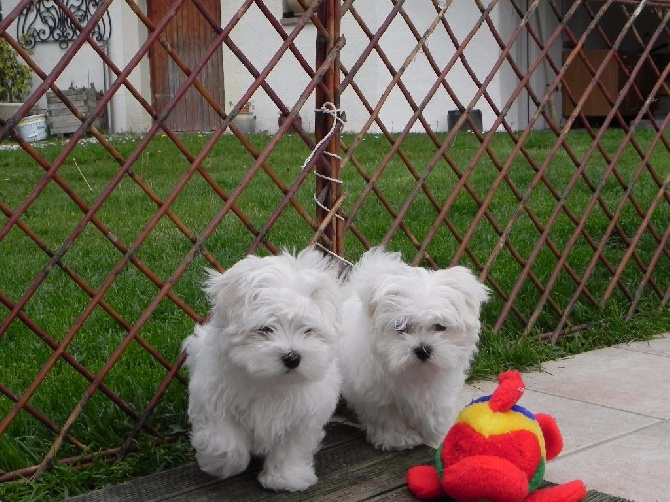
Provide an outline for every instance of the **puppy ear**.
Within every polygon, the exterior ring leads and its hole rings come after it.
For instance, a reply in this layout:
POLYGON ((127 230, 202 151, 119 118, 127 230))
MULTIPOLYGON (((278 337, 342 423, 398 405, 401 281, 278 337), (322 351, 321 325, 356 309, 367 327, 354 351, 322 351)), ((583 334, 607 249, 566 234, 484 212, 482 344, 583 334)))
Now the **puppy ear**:
POLYGON ((474 274, 468 268, 461 266, 457 266, 435 272, 441 284, 442 284, 455 290, 462 295, 466 309, 470 315, 478 320, 480 315, 481 305, 488 300, 490 292, 489 288, 477 280, 474 274))
POLYGON ((333 338, 338 336, 341 330, 342 314, 341 306, 342 302, 341 291, 337 283, 329 281, 320 281, 311 292, 310 298, 314 306, 318 309, 322 322, 330 328, 322 333, 325 335, 331 334, 333 338))
POLYGON ((321 251, 314 246, 310 246, 299 252, 295 258, 299 264, 301 269, 310 269, 327 273, 333 278, 336 279, 340 276, 340 263, 334 258, 321 251))
POLYGON ((321 252, 314 246, 309 246, 299 252, 296 256, 296 260, 301 263, 302 266, 306 268, 312 268, 316 269, 321 268, 322 263, 327 263, 327 260, 325 254, 321 252))
POLYGON ((230 321, 229 313, 243 308, 249 301, 251 287, 250 285, 252 273, 259 265, 261 258, 254 256, 247 256, 223 273, 210 269, 206 270, 208 277, 205 283, 204 291, 207 295, 212 307, 212 316, 214 321, 223 326, 227 326, 230 321))
POLYGON ((340 305, 342 300, 341 296, 339 276, 339 265, 335 260, 312 246, 302 250, 296 257, 299 269, 304 274, 303 279, 308 290, 308 296, 314 302, 325 317, 334 323, 339 323, 341 319, 340 305))
POLYGON ((381 245, 372 248, 363 254, 352 270, 348 277, 349 283, 360 299, 370 316, 374 316, 376 310, 382 300, 387 301, 398 293, 392 289, 405 274, 408 267, 403 261, 400 253, 386 251, 381 245), (392 281, 386 281, 390 277, 396 278, 392 281))

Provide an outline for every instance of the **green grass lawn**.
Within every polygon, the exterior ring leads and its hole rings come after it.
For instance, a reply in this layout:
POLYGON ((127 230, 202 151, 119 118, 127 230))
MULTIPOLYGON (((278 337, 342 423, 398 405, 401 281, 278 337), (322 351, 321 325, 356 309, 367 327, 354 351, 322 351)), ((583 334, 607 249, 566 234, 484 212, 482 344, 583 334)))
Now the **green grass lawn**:
MULTIPOLYGON (((99 289, 124 257, 91 222, 71 241, 70 235, 82 219, 82 211, 52 179, 19 220, 45 243, 46 253, 15 225, 0 242, 1 295, 17 303, 42 271, 49 271, 22 311, 56 342, 63 340, 88 304, 90 297, 60 267, 47 268, 50 253, 62 251, 61 264, 93 290, 99 289)), ((619 342, 647 338, 667 328, 670 314, 650 288, 644 289, 638 315, 629 323, 622 322, 629 303, 618 288, 603 308, 580 298, 569 324, 591 323, 593 329, 567 338, 554 347, 537 342, 537 334, 552 330, 560 316, 545 306, 531 334, 523 335, 524 324, 511 314, 497 334, 491 331, 504 302, 494 297, 483 311, 484 330, 480 349, 471 377, 487 378, 506 368, 533 368, 545 360, 619 342)), ((164 282, 183 264, 188 264, 171 291, 201 316, 208 308, 200 288, 204 267, 212 265, 201 255, 185 262, 193 244, 166 215, 139 246, 134 244, 156 213, 157 204, 127 175, 95 214, 114 240, 134 249, 132 255, 164 282)), ((185 388, 175 381, 150 419, 151 426, 178 439, 171 445, 150 445, 142 436, 138 452, 111 466, 101 461, 89 469, 55 468, 36 483, 0 484, 0 500, 53 500, 177 464, 192 458, 186 437, 185 388)), ((16 319, 0 337, 0 383, 19 396, 25 393, 54 351, 21 322, 16 319)), ((103 382, 136 410, 142 413, 167 371, 137 343, 133 341, 103 382)), ((345 212, 361 205, 354 224, 372 245, 387 237, 390 246, 412 260, 417 250, 402 231, 386 235, 394 220, 373 193, 358 205, 357 198, 366 185, 351 161, 342 170, 345 212)), ((119 164, 97 143, 77 145, 58 171, 58 176, 90 207, 119 171, 119 164)), ((72 428, 72 434, 93 452, 119 446, 135 423, 98 391, 72 428)), ((155 137, 131 169, 158 199, 166 200, 191 164, 166 136, 155 137)), ((67 348, 69 354, 96 375, 127 332, 104 308, 97 306, 67 348)), ((40 462, 55 436, 26 412, 20 412, 0 440, 0 470, 10 471, 40 462)), ((64 423, 89 383, 63 360, 57 363, 31 399, 29 404, 59 425, 64 423)), ((3 226, 42 180, 45 171, 23 150, 4 150, 0 152, 0 200, 4 208, 3 226)), ((138 334, 171 364, 177 357, 183 340, 193 328, 193 320, 170 299, 163 299, 138 334)), ((107 305, 131 326, 144 314, 159 288, 133 264, 122 268, 103 297, 107 305)), ((170 207, 174 215, 198 239, 225 203, 202 175, 195 173, 170 207)), ((493 194, 489 219, 480 220, 462 264, 485 263, 500 240, 493 223, 503 229, 520 205, 509 184, 503 183, 493 194)), ((231 194, 255 160, 232 136, 223 136, 203 161, 203 169, 222 191, 231 194)), ((473 134, 461 133, 446 151, 461 172, 472 170, 468 183, 478 198, 485 199, 499 172, 488 155, 472 164, 479 144, 473 134)), ((205 248, 223 268, 230 265, 247 253, 255 238, 237 216, 229 212, 208 239, 205 248)), ((283 198, 282 192, 261 169, 236 203, 255 229, 261 230, 283 198)), ((583 216, 593 193, 583 178, 564 194, 576 167, 562 149, 547 167, 546 176, 578 219, 583 216)), ((270 154, 266 163, 288 188, 292 185, 309 151, 299 137, 288 135, 270 154)), ((313 228, 289 206, 266 237, 277 248, 301 248, 312 238, 313 228)), ((401 209, 416 181, 396 154, 376 184, 395 212, 401 209)), ((646 170, 634 184, 632 179, 641 160, 629 145, 617 163, 617 170, 644 210, 660 188, 646 170)), ((536 174, 520 153, 510 158, 514 143, 502 133, 490 145, 500 163, 510 162, 509 180, 522 196, 536 174)), ((598 153, 587 161, 585 173, 594 184, 603 183, 602 199, 613 212, 624 191, 614 177, 602 178, 607 164, 598 153)), ((421 243, 438 213, 424 193, 420 193, 407 212, 406 227, 421 243)), ((369 134, 355 151, 355 160, 368 177, 373 174, 390 148, 384 137, 369 134)), ((442 158, 425 182, 434 199, 442 205, 457 185, 458 177, 442 158)), ((509 233, 518 254, 527 259, 541 234, 523 211, 509 233)), ((402 144, 402 152, 422 174, 437 149, 425 135, 413 134, 402 144)), ((446 215, 460 236, 467 232, 479 207, 463 189, 446 215)), ((522 268, 506 249, 491 263, 490 276, 505 291, 511 290, 522 268)), ((460 243, 443 224, 426 251, 439 266, 448 266, 460 243)), ((547 222, 558 202, 542 182, 529 195, 528 206, 541 223, 547 222)), ((550 133, 536 132, 523 145, 536 163, 541 166, 556 138, 550 133)), ((559 214, 549 236, 559 250, 564 249, 576 229, 563 212, 559 214)), ((568 264, 581 276, 593 253, 582 236, 568 255, 568 264)), ((597 244, 603 238, 610 219, 597 204, 584 227, 597 244)), ((531 270, 545 284, 558 259, 544 246, 531 270)), ((516 305, 525 316, 530 316, 541 293, 526 280, 516 305)), ((552 292, 551 298, 564 308, 576 284, 562 271, 552 292)), ((585 132, 572 131, 565 140, 579 160, 583 158, 593 142, 585 132)), ((661 181, 670 174, 667 149, 662 145, 650 153, 650 162, 661 181)), ((588 283, 589 292, 600 299, 611 278, 600 263, 588 283)), ((142 138, 122 135, 109 140, 121 157, 128 158, 142 138)), ((628 203, 619 222, 627 237, 634 235, 642 219, 628 203)), ((604 255, 616 268, 627 249, 616 236, 609 237, 604 255)), ((661 235, 670 221, 670 207, 664 200, 649 218, 661 235)), ((296 199, 313 216, 313 175, 297 190, 296 199)), ((662 255, 653 277, 664 292, 670 287, 670 262, 662 255)), ((659 243, 646 233, 635 250, 643 263, 648 263, 659 243)), ((633 261, 622 274, 622 281, 634 294, 643 274, 633 261)), ((194 157, 202 150, 210 135, 184 135, 181 139, 194 157)), ((365 248, 351 232, 345 236, 345 258, 355 260, 365 248)), ((622 131, 607 131, 600 145, 612 156, 620 145, 622 131)), ((64 141, 53 140, 37 150, 50 163, 61 153, 64 141)), ((651 143, 653 133, 641 130, 634 136, 644 150, 651 143)), ((0 397, 0 417, 5 417, 15 404, 4 396, 0 397)), ((269 138, 258 134, 250 139, 261 152, 269 138)), ((79 450, 65 443, 59 456, 75 455, 79 450)), ((344 134, 343 143, 350 146, 354 137, 344 134)))

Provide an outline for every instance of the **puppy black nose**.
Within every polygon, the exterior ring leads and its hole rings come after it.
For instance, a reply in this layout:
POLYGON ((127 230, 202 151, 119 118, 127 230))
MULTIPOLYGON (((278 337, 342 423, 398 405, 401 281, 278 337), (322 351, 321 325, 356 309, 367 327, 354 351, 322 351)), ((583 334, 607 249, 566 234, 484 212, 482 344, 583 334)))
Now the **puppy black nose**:
POLYGON ((414 348, 414 352, 417 358, 422 361, 426 361, 431 355, 433 349, 430 346, 423 344, 420 345, 414 348))
POLYGON ((283 355, 282 359, 283 363, 287 368, 292 369, 296 368, 300 363, 301 358, 300 354, 292 350, 283 355))

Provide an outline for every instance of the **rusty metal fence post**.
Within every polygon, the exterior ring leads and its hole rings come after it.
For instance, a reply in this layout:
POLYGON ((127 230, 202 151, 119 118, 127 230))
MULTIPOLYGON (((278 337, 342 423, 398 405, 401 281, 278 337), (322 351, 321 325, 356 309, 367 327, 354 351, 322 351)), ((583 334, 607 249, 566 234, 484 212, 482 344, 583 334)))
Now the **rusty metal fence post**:
MULTIPOLYGON (((323 78, 324 85, 316 88, 315 135, 316 142, 329 141, 324 151, 326 162, 316 163, 316 213, 321 235, 318 242, 331 252, 340 256, 344 254, 342 224, 336 213, 342 201, 339 179, 340 173, 340 159, 338 155, 340 148, 340 132, 343 118, 340 109, 340 58, 338 53, 333 59, 323 78)), ((332 51, 339 51, 338 44, 340 40, 340 0, 324 0, 320 5, 317 12, 320 23, 326 28, 326 34, 318 30, 316 38, 316 58, 315 67, 320 67, 332 51)))

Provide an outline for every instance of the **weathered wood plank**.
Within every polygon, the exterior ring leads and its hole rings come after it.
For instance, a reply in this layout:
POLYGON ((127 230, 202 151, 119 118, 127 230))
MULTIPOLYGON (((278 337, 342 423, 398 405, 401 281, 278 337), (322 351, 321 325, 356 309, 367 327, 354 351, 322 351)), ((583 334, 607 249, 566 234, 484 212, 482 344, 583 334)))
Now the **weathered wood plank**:
MULTIPOLYGON (((416 500, 406 487, 406 472, 409 467, 432 462, 434 450, 426 446, 399 452, 379 452, 366 443, 363 432, 357 428, 345 423, 329 424, 323 447, 316 456, 315 467, 319 480, 315 486, 301 493, 275 493, 262 488, 256 478, 261 465, 260 460, 255 459, 244 474, 225 480, 219 480, 203 473, 194 463, 69 499, 73 502, 196 502, 233 501, 237 502, 330 501, 410 502, 416 500)), ((624 499, 590 491, 584 502, 631 502, 624 499)))
POLYGON ((359 500, 377 494, 403 482, 407 467, 430 458, 432 451, 428 448, 422 448, 407 452, 378 452, 365 442, 363 433, 358 429, 346 424, 332 424, 328 427, 323 449, 317 454, 315 465, 319 481, 316 486, 300 494, 288 493, 274 493, 263 489, 255 479, 261 466, 260 461, 253 462, 249 469, 241 475, 227 480, 219 480, 201 472, 195 464, 191 464, 119 485, 103 489, 72 499, 78 502, 119 502, 138 501, 149 502, 170 501, 175 502, 184 500, 195 501, 228 500, 242 501, 323 500, 359 500))
MULTIPOLYGON (((47 92, 47 111, 50 133, 55 135, 72 133, 80 127, 81 123, 63 102, 53 92, 47 92)), ((68 89, 62 92, 67 98, 78 110, 84 116, 88 116, 93 109, 97 105, 98 97, 94 88, 80 88, 78 89, 68 89)), ((102 122, 100 117, 97 117, 93 124, 98 129, 102 122)))
MULTIPOLYGON (((257 473, 248 473, 240 477, 233 483, 222 482, 203 486, 189 493, 188 500, 196 502, 207 502, 221 499, 224 494, 227 499, 241 502, 264 501, 325 501, 362 500, 385 491, 389 488, 404 483, 407 468, 430 459, 433 451, 427 447, 403 452, 380 452, 371 447, 360 437, 359 439, 321 450, 316 458, 315 466, 319 482, 313 487, 301 493, 273 493, 262 489, 255 478, 257 473)), ((180 498, 166 498, 172 502, 183 500, 180 498)))

